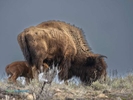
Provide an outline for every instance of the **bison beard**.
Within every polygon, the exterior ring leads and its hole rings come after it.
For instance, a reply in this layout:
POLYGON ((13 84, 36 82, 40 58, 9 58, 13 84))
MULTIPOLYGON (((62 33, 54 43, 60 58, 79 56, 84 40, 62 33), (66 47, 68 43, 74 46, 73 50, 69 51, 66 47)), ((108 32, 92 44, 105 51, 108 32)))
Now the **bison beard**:
POLYGON ((91 49, 88 45, 83 34, 82 30, 76 27, 61 21, 49 21, 38 24, 40 25, 30 27, 26 29, 21 33, 18 36, 18 42, 25 58, 31 66, 36 66, 38 70, 40 66, 44 63, 51 67, 53 63, 56 65, 58 64, 58 68, 60 71, 58 75, 60 80, 64 80, 65 81, 75 76, 79 77, 83 83, 88 84, 90 84, 95 81, 101 78, 102 77, 106 78, 106 70, 107 66, 103 58, 103 57, 107 57, 99 54, 94 54, 91 50, 91 49))

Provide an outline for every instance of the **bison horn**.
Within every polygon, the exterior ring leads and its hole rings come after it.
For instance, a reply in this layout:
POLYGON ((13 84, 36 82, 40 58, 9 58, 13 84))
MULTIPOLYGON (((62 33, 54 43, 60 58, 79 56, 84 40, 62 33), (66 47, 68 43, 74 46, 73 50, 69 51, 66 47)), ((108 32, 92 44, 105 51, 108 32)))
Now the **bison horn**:
POLYGON ((98 58, 102 58, 103 57, 107 58, 107 56, 101 55, 100 54, 98 58))

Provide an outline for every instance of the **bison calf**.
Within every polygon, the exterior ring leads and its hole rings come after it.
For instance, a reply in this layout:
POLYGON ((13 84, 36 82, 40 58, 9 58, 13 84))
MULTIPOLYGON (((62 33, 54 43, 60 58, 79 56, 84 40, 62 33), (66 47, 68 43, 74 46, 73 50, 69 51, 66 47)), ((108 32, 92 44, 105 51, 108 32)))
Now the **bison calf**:
POLYGON ((21 76, 25 77, 26 83, 29 83, 31 78, 32 80, 33 78, 32 72, 31 68, 33 67, 29 67, 27 62, 25 61, 17 61, 15 62, 14 62, 8 65, 7 66, 5 69, 6 72, 8 76, 10 75, 11 76, 7 79, 10 81, 15 83, 16 84, 17 83, 16 80, 19 76, 21 76))

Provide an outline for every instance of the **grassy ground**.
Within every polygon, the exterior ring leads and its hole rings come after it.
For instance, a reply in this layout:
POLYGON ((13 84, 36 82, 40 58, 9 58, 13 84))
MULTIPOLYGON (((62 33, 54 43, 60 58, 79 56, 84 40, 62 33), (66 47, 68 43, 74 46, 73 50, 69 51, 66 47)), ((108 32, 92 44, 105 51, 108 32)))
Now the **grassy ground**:
POLYGON ((0 99, 4 98, 3 100, 7 99, 8 100, 13 100, 14 97, 14 100, 28 100, 26 99, 32 100, 38 97, 39 95, 39 100, 133 100, 133 74, 128 74, 126 77, 122 78, 123 77, 116 78, 112 78, 108 77, 105 83, 102 83, 102 84, 97 81, 95 82, 90 86, 85 86, 81 84, 77 85, 70 81, 68 85, 56 83, 54 81, 51 85, 47 84, 45 85, 43 90, 41 94, 40 93, 43 82, 39 82, 39 83, 34 80, 32 81, 30 85, 24 85, 14 86, 13 84, 9 84, 6 80, 0 82, 0 99))

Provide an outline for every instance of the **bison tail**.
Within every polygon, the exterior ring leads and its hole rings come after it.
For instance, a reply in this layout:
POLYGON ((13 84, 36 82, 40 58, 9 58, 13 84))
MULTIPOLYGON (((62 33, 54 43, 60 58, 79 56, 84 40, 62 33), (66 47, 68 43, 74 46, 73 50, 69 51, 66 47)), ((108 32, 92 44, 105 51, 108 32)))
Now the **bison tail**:
POLYGON ((28 40, 25 35, 23 43, 25 48, 23 52, 25 57, 29 64, 33 66, 32 60, 32 56, 30 51, 30 47, 28 41, 28 40))
POLYGON ((17 38, 18 40, 18 42, 22 51, 24 56, 26 60, 29 64, 30 65, 32 66, 33 65, 32 60, 32 58, 29 47, 28 39, 27 39, 25 34, 21 33, 22 34, 19 34, 17 38))

